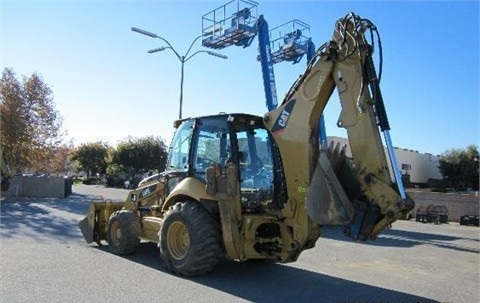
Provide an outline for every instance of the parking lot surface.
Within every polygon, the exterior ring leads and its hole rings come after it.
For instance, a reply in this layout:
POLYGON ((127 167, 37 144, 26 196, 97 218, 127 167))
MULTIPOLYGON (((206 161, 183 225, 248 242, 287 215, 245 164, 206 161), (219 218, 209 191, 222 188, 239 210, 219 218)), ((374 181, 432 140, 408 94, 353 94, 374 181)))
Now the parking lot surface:
POLYGON ((165 270, 158 258, 158 250, 154 244, 144 242, 133 256, 121 257, 109 253, 107 246, 86 245, 77 225, 88 209, 88 202, 94 199, 124 200, 129 191, 95 186, 74 186, 72 195, 64 199, 28 199, 12 198, 2 199, 0 206, 0 242, 1 302, 232 302, 480 302, 480 259, 479 228, 452 223, 436 225, 409 221, 396 221, 392 228, 383 232, 377 240, 365 243, 352 242, 337 228, 325 228, 315 248, 304 252, 297 262, 288 264, 267 264, 260 262, 246 262, 222 261, 213 272, 201 277, 189 278, 178 277, 165 270))

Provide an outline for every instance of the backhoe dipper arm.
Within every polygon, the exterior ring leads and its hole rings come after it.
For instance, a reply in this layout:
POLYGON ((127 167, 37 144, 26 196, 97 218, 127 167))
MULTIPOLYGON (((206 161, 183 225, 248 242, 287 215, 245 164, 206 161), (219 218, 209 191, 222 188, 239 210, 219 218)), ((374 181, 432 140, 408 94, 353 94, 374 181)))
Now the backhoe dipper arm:
POLYGON ((372 34, 377 30, 370 21, 350 13, 336 23, 332 41, 323 45, 317 52, 306 71, 291 88, 280 107, 264 115, 264 122, 272 134, 279 148, 285 172, 289 201, 294 201, 300 206, 306 207, 310 219, 321 225, 345 225, 347 234, 353 238, 362 240, 373 239, 383 230, 413 207, 413 201, 405 196, 402 185, 395 187, 391 179, 379 129, 386 132, 390 128, 372 58, 373 46, 368 44, 364 34, 368 29, 372 34), (336 125, 346 128, 353 159, 353 166, 345 156, 345 150, 319 148, 318 139, 318 121, 335 88, 337 88, 342 109, 336 125))

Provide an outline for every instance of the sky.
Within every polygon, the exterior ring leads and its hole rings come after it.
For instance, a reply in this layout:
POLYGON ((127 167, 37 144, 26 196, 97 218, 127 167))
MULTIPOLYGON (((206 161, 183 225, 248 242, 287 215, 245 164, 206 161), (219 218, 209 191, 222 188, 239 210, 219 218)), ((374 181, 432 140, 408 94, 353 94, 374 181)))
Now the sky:
MULTIPOLYGON (((160 1, 109 0, 89 1, 18 1, 4 0, 0 2, 0 68, 13 68, 19 79, 37 72, 52 89, 55 107, 63 118, 64 129, 68 132, 66 138, 76 144, 103 141, 113 146, 129 137, 159 136, 169 143, 173 134, 173 121, 178 118, 180 87, 180 62, 170 49, 149 55, 148 50, 165 46, 163 41, 130 31, 132 26, 152 32, 165 39, 182 55, 202 30, 202 16, 229 2, 200 0, 160 1)), ((380 84, 391 127, 390 132, 394 146, 437 155, 453 148, 464 148, 472 144, 479 145, 479 1, 320 1, 268 0, 258 2, 258 14, 263 14, 271 29, 295 18, 310 25, 310 36, 317 47, 331 39, 335 21, 351 12, 371 20, 379 29, 383 50, 383 72, 380 84)), ((256 38, 249 48, 233 46, 215 51, 229 57, 225 60, 200 52, 184 64, 183 117, 242 112, 263 116, 266 111, 260 62, 256 60, 258 42, 256 38)), ((294 81, 303 73, 307 63, 305 58, 297 64, 283 62, 274 65, 279 104, 294 81)), ((327 135, 346 137, 346 132, 335 125, 341 108, 335 91, 324 113, 327 135)), ((192 48, 192 52, 204 49, 198 41, 192 48)), ((378 52, 375 56, 378 71, 378 52)))

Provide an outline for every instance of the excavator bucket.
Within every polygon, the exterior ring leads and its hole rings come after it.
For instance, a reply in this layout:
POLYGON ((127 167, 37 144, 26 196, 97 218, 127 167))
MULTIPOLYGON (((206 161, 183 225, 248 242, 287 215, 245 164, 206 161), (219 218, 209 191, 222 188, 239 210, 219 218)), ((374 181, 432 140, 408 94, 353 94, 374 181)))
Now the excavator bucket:
POLYGON ((355 211, 344 189, 337 177, 330 161, 325 152, 321 152, 307 193, 306 204, 307 212, 310 218, 321 225, 348 225, 353 219, 355 211))
POLYGON ((87 243, 95 242, 100 246, 102 240, 106 240, 108 221, 111 215, 116 211, 122 209, 124 202, 100 201, 95 201, 90 204, 88 212, 86 217, 82 219, 79 223, 79 227, 87 243))

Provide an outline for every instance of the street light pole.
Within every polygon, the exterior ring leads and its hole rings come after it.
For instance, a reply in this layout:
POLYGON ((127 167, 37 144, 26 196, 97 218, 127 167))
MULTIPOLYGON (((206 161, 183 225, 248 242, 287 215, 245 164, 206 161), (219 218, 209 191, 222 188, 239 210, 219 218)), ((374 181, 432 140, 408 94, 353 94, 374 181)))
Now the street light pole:
POLYGON ((183 92, 184 74, 184 70, 185 56, 182 56, 180 62, 181 60, 181 70, 180 87, 180 91, 179 110, 179 119, 182 119, 183 98, 183 92))
POLYGON ((145 30, 134 27, 132 27, 131 30, 138 33, 154 38, 157 38, 165 42, 169 46, 166 46, 154 49, 148 51, 149 54, 162 51, 166 49, 171 49, 181 63, 180 91, 179 110, 179 119, 182 119, 183 95, 184 71, 184 66, 185 62, 186 62, 197 54, 202 53, 206 53, 209 55, 217 57, 224 59, 229 59, 226 55, 207 50, 200 50, 193 53, 192 55, 188 56, 193 46, 198 39, 203 36, 199 36, 194 39, 190 45, 186 53, 182 57, 167 40, 155 34, 145 30))

